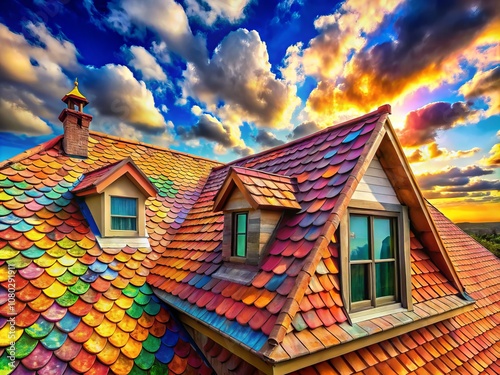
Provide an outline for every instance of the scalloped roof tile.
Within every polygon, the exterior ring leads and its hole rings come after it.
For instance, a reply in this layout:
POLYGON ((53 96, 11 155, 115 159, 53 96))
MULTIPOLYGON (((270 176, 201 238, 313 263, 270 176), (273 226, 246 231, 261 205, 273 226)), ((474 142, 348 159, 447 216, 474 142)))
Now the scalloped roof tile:
MULTIPOLYGON (((61 151, 60 137, 0 165, 0 280, 2 297, 9 288, 9 266, 15 268, 16 304, 11 306, 6 298, 1 300, 0 319, 2 330, 9 330, 8 317, 16 315, 16 357, 14 374, 37 373, 69 373, 122 374, 158 371, 174 373, 211 373, 210 369, 192 346, 188 335, 172 316, 168 307, 154 295, 146 279, 163 248, 159 241, 152 240, 149 247, 139 248, 132 245, 118 248, 101 248, 79 208, 78 203, 72 191, 86 173, 92 181, 109 171, 125 158, 131 158, 158 190, 158 194, 148 200, 148 231, 153 235, 161 223, 165 232, 182 217, 182 212, 176 209, 175 203, 180 201, 186 213, 200 193, 204 178, 217 163, 156 147, 145 148, 140 144, 90 132, 89 159, 68 158, 61 151), (190 179, 186 176, 178 161, 190 169, 190 179)), ((0 369, 8 369, 8 335, 5 331, 1 340, 0 369)))

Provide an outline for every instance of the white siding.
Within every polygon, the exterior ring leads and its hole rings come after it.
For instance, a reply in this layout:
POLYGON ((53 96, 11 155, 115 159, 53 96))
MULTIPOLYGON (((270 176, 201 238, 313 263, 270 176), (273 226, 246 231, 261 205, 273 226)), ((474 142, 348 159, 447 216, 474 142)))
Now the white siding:
POLYGON ((388 179, 386 174, 381 165, 376 155, 371 162, 365 174, 362 178, 356 190, 353 195, 352 199, 385 203, 400 204, 395 192, 388 179))

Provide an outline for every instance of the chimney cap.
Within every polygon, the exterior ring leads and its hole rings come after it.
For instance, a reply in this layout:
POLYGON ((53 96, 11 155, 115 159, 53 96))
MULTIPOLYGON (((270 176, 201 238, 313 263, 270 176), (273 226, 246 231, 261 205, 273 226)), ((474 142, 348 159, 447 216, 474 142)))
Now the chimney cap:
POLYGON ((81 93, 78 88, 78 78, 75 78, 74 84, 74 88, 64 96, 61 100, 66 103, 68 103, 69 99, 73 99, 78 102, 82 102, 83 106, 87 105, 89 102, 86 97, 82 94, 81 93))

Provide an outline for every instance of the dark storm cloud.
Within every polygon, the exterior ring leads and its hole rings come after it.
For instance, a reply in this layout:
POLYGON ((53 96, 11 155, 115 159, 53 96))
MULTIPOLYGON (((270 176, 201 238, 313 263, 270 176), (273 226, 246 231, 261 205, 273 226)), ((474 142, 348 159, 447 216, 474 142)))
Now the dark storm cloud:
POLYGON ((492 197, 491 192, 487 191, 471 191, 464 188, 463 190, 455 192, 443 191, 423 191, 425 198, 430 199, 456 198, 461 198, 468 197, 465 201, 470 202, 477 202, 481 201, 492 202, 498 199, 496 197, 492 197))
POLYGON ((252 150, 242 144, 238 137, 231 133, 231 129, 225 127, 215 118, 206 114, 202 114, 199 119, 198 123, 188 128, 183 127, 181 126, 177 127, 176 132, 179 137, 184 140, 191 140, 201 138, 215 142, 225 148, 229 148, 241 156, 245 156, 251 154, 252 150))
POLYGON ((491 190, 500 190, 500 180, 478 180, 464 186, 460 186, 454 187, 447 189, 448 191, 453 192, 473 192, 491 190))
POLYGON ((286 137, 291 140, 300 138, 318 131, 322 129, 317 123, 313 121, 308 121, 310 122, 305 122, 299 125, 295 128, 294 127, 293 131, 286 137))
POLYGON ((213 141, 218 143, 225 147, 230 147, 234 145, 234 143, 229 134, 219 121, 209 115, 203 114, 199 119, 198 123, 187 129, 181 126, 177 127, 176 133, 182 138, 180 139, 189 140, 196 139, 200 137, 210 141, 213 141))
POLYGON ((438 131, 449 129, 453 127, 457 122, 465 122, 471 116, 478 112, 470 107, 470 103, 460 102, 453 103, 439 102, 435 102, 413 111, 409 112, 406 118, 404 128, 399 132, 400 140, 403 146, 418 146, 435 141, 438 131))
MULTIPOLYGON (((493 174, 495 171, 488 169, 484 169, 478 166, 474 165, 463 168, 454 167, 443 171, 427 173, 416 176, 420 187, 425 190, 430 190, 437 186, 447 186, 451 187, 458 186, 464 186, 470 183, 470 177, 478 177, 493 174)), ((446 191, 463 191, 461 190, 454 190, 450 188, 446 191)))
POLYGON ((277 146, 284 144, 284 142, 276 137, 273 133, 260 129, 257 134, 257 135, 253 137, 255 141, 265 148, 269 148, 277 146))
MULTIPOLYGON (((388 41, 374 45, 370 44, 354 56, 347 76, 342 80, 336 100, 342 103, 353 105, 367 111, 382 101, 390 101, 420 85, 432 86, 433 82, 444 77, 446 64, 451 58, 456 57, 469 46, 498 19, 500 11, 497 1, 491 0, 481 1, 461 0, 428 1, 414 0, 401 5, 401 10, 388 16, 379 30, 386 28, 393 28, 395 37, 388 41)), ((322 109, 320 98, 327 87, 319 88, 310 96, 310 104, 315 110, 322 109)))

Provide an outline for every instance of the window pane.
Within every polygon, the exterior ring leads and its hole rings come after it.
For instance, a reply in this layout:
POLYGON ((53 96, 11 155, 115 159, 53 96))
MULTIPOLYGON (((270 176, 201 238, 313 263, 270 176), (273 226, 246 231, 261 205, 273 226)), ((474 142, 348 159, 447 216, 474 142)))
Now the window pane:
POLYGON ((246 255, 246 235, 242 234, 238 234, 240 235, 237 235, 236 248, 236 256, 245 257, 246 255))
POLYGON ((350 215, 350 239, 349 243, 350 249, 350 260, 365 260, 370 259, 369 252, 368 237, 368 217, 364 216, 350 215))
POLYGON ((246 233, 247 231, 247 215, 246 213, 244 214, 238 214, 236 215, 237 223, 237 233, 242 234, 246 233))
POLYGON ((394 254, 393 241, 391 230, 391 219, 387 218, 374 218, 373 222, 373 226, 374 246, 375 259, 381 259, 394 258, 394 254))
POLYGON ((136 218, 115 217, 111 217, 111 229, 114 230, 130 230, 135 231, 137 230, 136 226, 137 222, 136 218))
POLYGON ((111 197, 111 215, 128 216, 137 216, 137 199, 135 198, 111 197))
POLYGON ((368 280, 369 276, 368 267, 370 265, 364 264, 357 264, 355 265, 351 265, 351 302, 356 302, 370 299, 369 294, 369 289, 370 289, 368 280))
POLYGON ((390 262, 376 263, 376 297, 379 297, 395 295, 395 261, 390 262))

